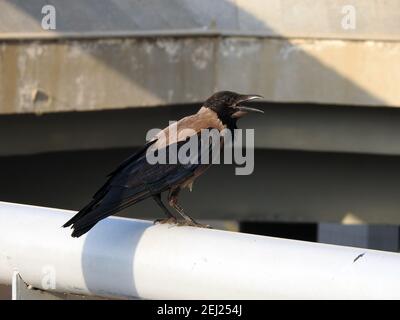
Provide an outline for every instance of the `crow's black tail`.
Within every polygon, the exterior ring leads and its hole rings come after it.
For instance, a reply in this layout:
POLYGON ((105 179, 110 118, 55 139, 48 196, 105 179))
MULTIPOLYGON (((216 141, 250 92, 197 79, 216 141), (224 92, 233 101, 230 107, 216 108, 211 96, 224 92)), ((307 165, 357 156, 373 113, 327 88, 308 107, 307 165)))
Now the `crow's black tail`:
POLYGON ((70 235, 75 238, 79 237, 84 234, 88 232, 91 228, 93 228, 95 224, 93 224, 86 227, 82 228, 75 229, 74 227, 72 234, 70 235))
MULTIPOLYGON (((93 200, 62 226, 66 227, 72 226, 74 230, 72 234, 73 237, 79 237, 88 231, 98 222, 106 217, 115 213, 145 198, 150 196, 150 194, 142 184, 136 185, 136 187, 126 187, 117 183, 116 185, 112 185, 112 181, 122 175, 125 168, 131 166, 135 163, 138 163, 137 170, 138 172, 144 164, 148 164, 145 157, 147 148, 158 140, 154 140, 149 142, 134 154, 120 164, 113 172, 108 175, 109 179, 96 193, 93 197, 93 200)), ((128 174, 132 174, 131 170, 128 174)))
POLYGON ((101 220, 126 208, 150 196, 150 193, 144 190, 141 192, 135 193, 130 197, 112 202, 100 201, 94 200, 86 206, 67 222, 62 227, 67 227, 72 226, 73 232, 71 237, 79 237, 87 232, 97 224, 101 220))
POLYGON ((98 221, 84 227, 79 227, 79 222, 84 216, 92 211, 94 207, 98 202, 98 200, 94 199, 87 205, 83 208, 75 215, 63 225, 64 229, 66 227, 72 226, 73 230, 72 234, 70 235, 73 237, 79 237, 89 231, 98 221))
POLYGON ((76 222, 86 214, 92 210, 94 205, 98 202, 97 200, 93 200, 88 204, 76 214, 69 220, 63 225, 64 228, 72 225, 76 222))

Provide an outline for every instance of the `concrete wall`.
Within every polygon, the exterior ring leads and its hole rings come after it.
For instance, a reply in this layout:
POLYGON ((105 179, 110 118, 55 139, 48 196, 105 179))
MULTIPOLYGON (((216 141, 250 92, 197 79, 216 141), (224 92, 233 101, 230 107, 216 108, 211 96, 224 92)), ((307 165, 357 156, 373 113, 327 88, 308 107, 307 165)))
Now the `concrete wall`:
POLYGON ((226 89, 261 94, 269 101, 334 103, 347 105, 400 106, 398 86, 400 82, 400 42, 374 42, 368 41, 346 42, 342 40, 295 40, 239 38, 201 37, 200 38, 112 39, 76 41, 14 42, 3 42, 0 46, 0 113, 39 113, 59 111, 93 110, 139 106, 152 106, 203 101, 216 90, 226 89))
MULTIPOLYGON (((282 149, 312 151, 359 153, 390 155, 400 155, 400 108, 346 108, 338 106, 299 104, 270 104, 260 103, 255 105, 264 110, 265 115, 251 115, 239 122, 240 128, 255 128, 255 147, 262 149, 282 149)), ((152 108, 139 108, 91 112, 57 113, 38 115, 30 114, 4 115, 0 117, 0 156, 24 155, 60 151, 69 151, 117 148, 132 148, 140 146, 145 142, 146 132, 153 128, 163 128, 168 125, 168 120, 176 120, 196 112, 201 104, 152 108)))

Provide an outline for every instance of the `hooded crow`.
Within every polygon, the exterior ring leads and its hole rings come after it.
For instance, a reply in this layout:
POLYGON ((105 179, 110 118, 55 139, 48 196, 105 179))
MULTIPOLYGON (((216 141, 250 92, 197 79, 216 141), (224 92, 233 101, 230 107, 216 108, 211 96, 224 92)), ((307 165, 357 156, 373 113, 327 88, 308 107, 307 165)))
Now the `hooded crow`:
MULTIPOLYGON (((236 124, 238 119, 250 112, 264 112, 260 110, 240 105, 244 102, 262 97, 258 95, 248 95, 227 91, 220 91, 208 98, 197 113, 183 118, 164 129, 138 151, 120 164, 113 172, 108 175, 108 180, 94 195, 92 200, 67 222, 62 227, 67 227, 71 226, 73 230, 72 237, 78 237, 89 231, 97 222, 126 208, 148 198, 153 198, 166 214, 167 218, 154 221, 160 223, 174 223, 191 226, 208 227, 197 223, 194 219, 187 215, 178 203, 179 192, 184 188, 192 188, 193 183, 197 177, 204 173, 211 164, 200 161, 203 149, 196 156, 198 161, 193 161, 184 164, 179 162, 173 163, 149 163, 147 156, 150 152, 156 153, 163 152, 168 154, 179 149, 184 145, 195 135, 199 136, 203 129, 215 129, 219 131, 237 129, 236 124), (170 211, 163 203, 160 195, 168 191, 168 204, 183 218, 183 222, 179 223, 177 214, 170 211), (170 135, 171 131, 175 131, 175 135, 170 135)), ((211 144, 205 151, 210 155, 212 150, 211 144)))

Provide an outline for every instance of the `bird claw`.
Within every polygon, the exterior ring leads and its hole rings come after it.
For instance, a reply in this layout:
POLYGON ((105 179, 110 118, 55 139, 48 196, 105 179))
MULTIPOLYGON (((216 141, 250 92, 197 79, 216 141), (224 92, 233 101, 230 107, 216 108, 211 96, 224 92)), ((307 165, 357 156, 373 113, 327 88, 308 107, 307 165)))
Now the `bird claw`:
POLYGON ((179 226, 189 226, 203 228, 207 228, 211 229, 213 228, 209 225, 203 224, 198 223, 198 222, 186 220, 180 221, 174 218, 159 218, 161 219, 157 219, 152 223, 157 224, 173 224, 179 226))
POLYGON ((177 222, 177 225, 180 226, 189 226, 201 228, 207 228, 211 229, 213 228, 209 225, 203 224, 198 223, 194 221, 190 221, 184 220, 185 221, 181 221, 177 222))
POLYGON ((154 220, 153 224, 177 224, 177 220, 174 218, 162 218, 154 220))
POLYGON ((212 226, 205 224, 195 223, 195 226, 201 228, 213 229, 212 226))

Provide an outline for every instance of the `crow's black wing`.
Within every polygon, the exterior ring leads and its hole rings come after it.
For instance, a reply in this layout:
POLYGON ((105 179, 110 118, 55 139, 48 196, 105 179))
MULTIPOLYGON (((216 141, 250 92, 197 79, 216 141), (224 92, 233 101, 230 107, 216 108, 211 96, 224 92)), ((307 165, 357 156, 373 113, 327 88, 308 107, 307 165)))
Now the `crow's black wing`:
POLYGON ((143 147, 135 153, 126 159, 115 169, 109 174, 107 175, 108 179, 106 183, 94 194, 92 201, 83 208, 75 215, 68 221, 62 227, 67 227, 72 225, 92 210, 93 210, 95 206, 98 206, 102 199, 107 193, 109 189, 111 181, 124 169, 129 165, 133 163, 140 158, 141 158, 146 151, 152 144, 156 142, 155 140, 148 143, 143 147))
MULTIPOLYGON (((92 201, 81 210, 63 226, 65 227, 72 226, 73 230, 72 237, 78 237, 89 230, 99 221, 127 207, 152 196, 161 193, 193 176, 196 169, 205 165, 200 164, 201 154, 201 147, 199 142, 197 155, 198 159, 197 163, 181 164, 182 163, 172 164, 151 164, 147 161, 146 152, 151 144, 147 145, 137 153, 133 155, 122 163, 119 167, 110 174, 107 182, 95 194, 92 201)), ((177 142, 177 146, 170 145, 165 148, 165 152, 168 156, 169 150, 179 150, 188 140, 177 142)), ((206 152, 210 151, 211 147, 206 152)))

